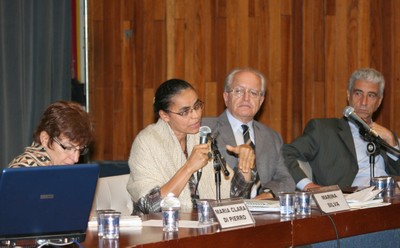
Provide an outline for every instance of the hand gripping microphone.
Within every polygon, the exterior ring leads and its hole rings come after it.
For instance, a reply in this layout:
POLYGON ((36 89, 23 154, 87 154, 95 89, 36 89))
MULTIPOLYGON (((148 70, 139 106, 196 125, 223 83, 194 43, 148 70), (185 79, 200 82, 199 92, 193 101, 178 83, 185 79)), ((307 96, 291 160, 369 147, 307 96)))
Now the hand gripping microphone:
MULTIPOLYGON (((200 144, 206 144, 210 136, 212 131, 210 127, 206 126, 201 126, 199 130, 200 142, 200 144)), ((202 169, 199 169, 197 173, 198 181, 199 181, 201 177, 202 169)), ((196 189, 197 191, 197 186, 196 189)))
POLYGON ((343 115, 354 122, 359 128, 361 130, 373 137, 376 138, 380 138, 378 134, 362 119, 354 112, 354 108, 350 106, 346 106, 343 112, 343 115))
MULTIPOLYGON (((211 132, 211 128, 207 126, 201 126, 199 130, 200 142, 200 144, 204 144, 207 143, 212 131, 211 132)), ((195 193, 191 195, 193 206, 195 208, 197 208, 196 199, 199 199, 198 187, 202 174, 202 169, 199 169, 197 172, 197 182, 195 188, 195 193)))

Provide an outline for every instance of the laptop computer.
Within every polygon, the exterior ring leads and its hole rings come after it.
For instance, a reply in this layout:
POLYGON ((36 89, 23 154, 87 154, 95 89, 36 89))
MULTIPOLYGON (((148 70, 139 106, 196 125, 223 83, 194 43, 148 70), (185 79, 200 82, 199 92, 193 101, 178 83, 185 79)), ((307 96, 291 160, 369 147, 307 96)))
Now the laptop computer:
POLYGON ((79 242, 84 241, 93 199, 95 193, 99 170, 98 164, 77 164, 73 165, 50 166, 23 168, 8 168, 4 169, 0 177, 0 242, 12 242, 16 240, 65 240, 79 242))

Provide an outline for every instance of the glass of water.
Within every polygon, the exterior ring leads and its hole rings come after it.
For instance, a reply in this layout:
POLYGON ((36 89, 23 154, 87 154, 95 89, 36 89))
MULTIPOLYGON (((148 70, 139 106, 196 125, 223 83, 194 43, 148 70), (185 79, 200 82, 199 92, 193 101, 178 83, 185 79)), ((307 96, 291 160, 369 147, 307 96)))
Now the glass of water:
POLYGON ((295 215, 295 207, 296 197, 295 193, 280 192, 279 195, 280 207, 280 211, 281 217, 291 217, 295 215))
POLYGON ((118 239, 119 237, 119 222, 121 213, 119 212, 107 212, 105 213, 100 213, 100 219, 102 224, 103 230, 103 239, 118 239))

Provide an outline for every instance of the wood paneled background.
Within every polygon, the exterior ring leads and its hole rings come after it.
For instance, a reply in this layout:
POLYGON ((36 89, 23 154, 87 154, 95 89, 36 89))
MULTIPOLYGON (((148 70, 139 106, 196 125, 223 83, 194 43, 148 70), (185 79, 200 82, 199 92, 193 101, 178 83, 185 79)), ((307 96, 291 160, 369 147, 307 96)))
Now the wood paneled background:
POLYGON ((263 72, 268 79, 266 100, 257 119, 281 133, 286 143, 300 135, 308 119, 319 117, 341 117, 346 103, 346 89, 349 76, 358 67, 372 67, 381 71, 386 78, 385 100, 375 120, 398 133, 400 129, 399 112, 396 107, 400 100, 399 84, 400 72, 400 14, 400 1, 394 0, 89 0, 89 81, 90 112, 94 118, 96 126, 96 136, 92 160, 111 160, 128 159, 131 145, 136 134, 148 124, 154 122, 152 103, 155 90, 162 82, 173 77, 185 79, 194 85, 206 105, 203 115, 216 116, 224 110, 222 94, 224 78, 228 71, 239 66, 251 66, 263 72))

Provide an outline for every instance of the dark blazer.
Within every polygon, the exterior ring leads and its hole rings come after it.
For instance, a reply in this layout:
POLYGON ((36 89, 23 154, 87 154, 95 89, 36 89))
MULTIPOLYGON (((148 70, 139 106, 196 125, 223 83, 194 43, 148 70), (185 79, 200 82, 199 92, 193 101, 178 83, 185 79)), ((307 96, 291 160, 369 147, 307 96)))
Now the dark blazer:
MULTIPOLYGON (((295 185, 293 180, 286 167, 285 167, 283 158, 281 154, 282 140, 281 136, 273 130, 259 122, 253 120, 253 125, 255 140, 256 167, 259 175, 262 188, 269 188, 276 194, 282 191, 291 192, 295 190, 295 185)), ((227 164, 232 168, 237 167, 238 161, 237 157, 227 152, 226 147, 227 144, 234 146, 237 146, 234 136, 233 131, 229 122, 225 111, 218 117, 210 117, 202 119, 202 125, 209 126, 214 134, 218 131, 217 141, 218 147, 221 154, 226 160, 227 164)))
MULTIPOLYGON (((308 161, 312 169, 314 183, 325 186, 330 185, 338 185, 343 189, 351 186, 358 171, 358 165, 354 143, 349 124, 345 118, 338 119, 336 118, 327 118, 325 119, 312 119, 306 126, 303 135, 295 139, 291 144, 287 144, 283 146, 283 154, 285 159, 285 163, 294 179, 296 184, 306 176, 300 167, 297 160, 308 161)), ((400 160, 395 161, 388 157, 384 149, 380 149, 380 153, 384 159, 386 172, 390 175, 400 175, 400 160)))

